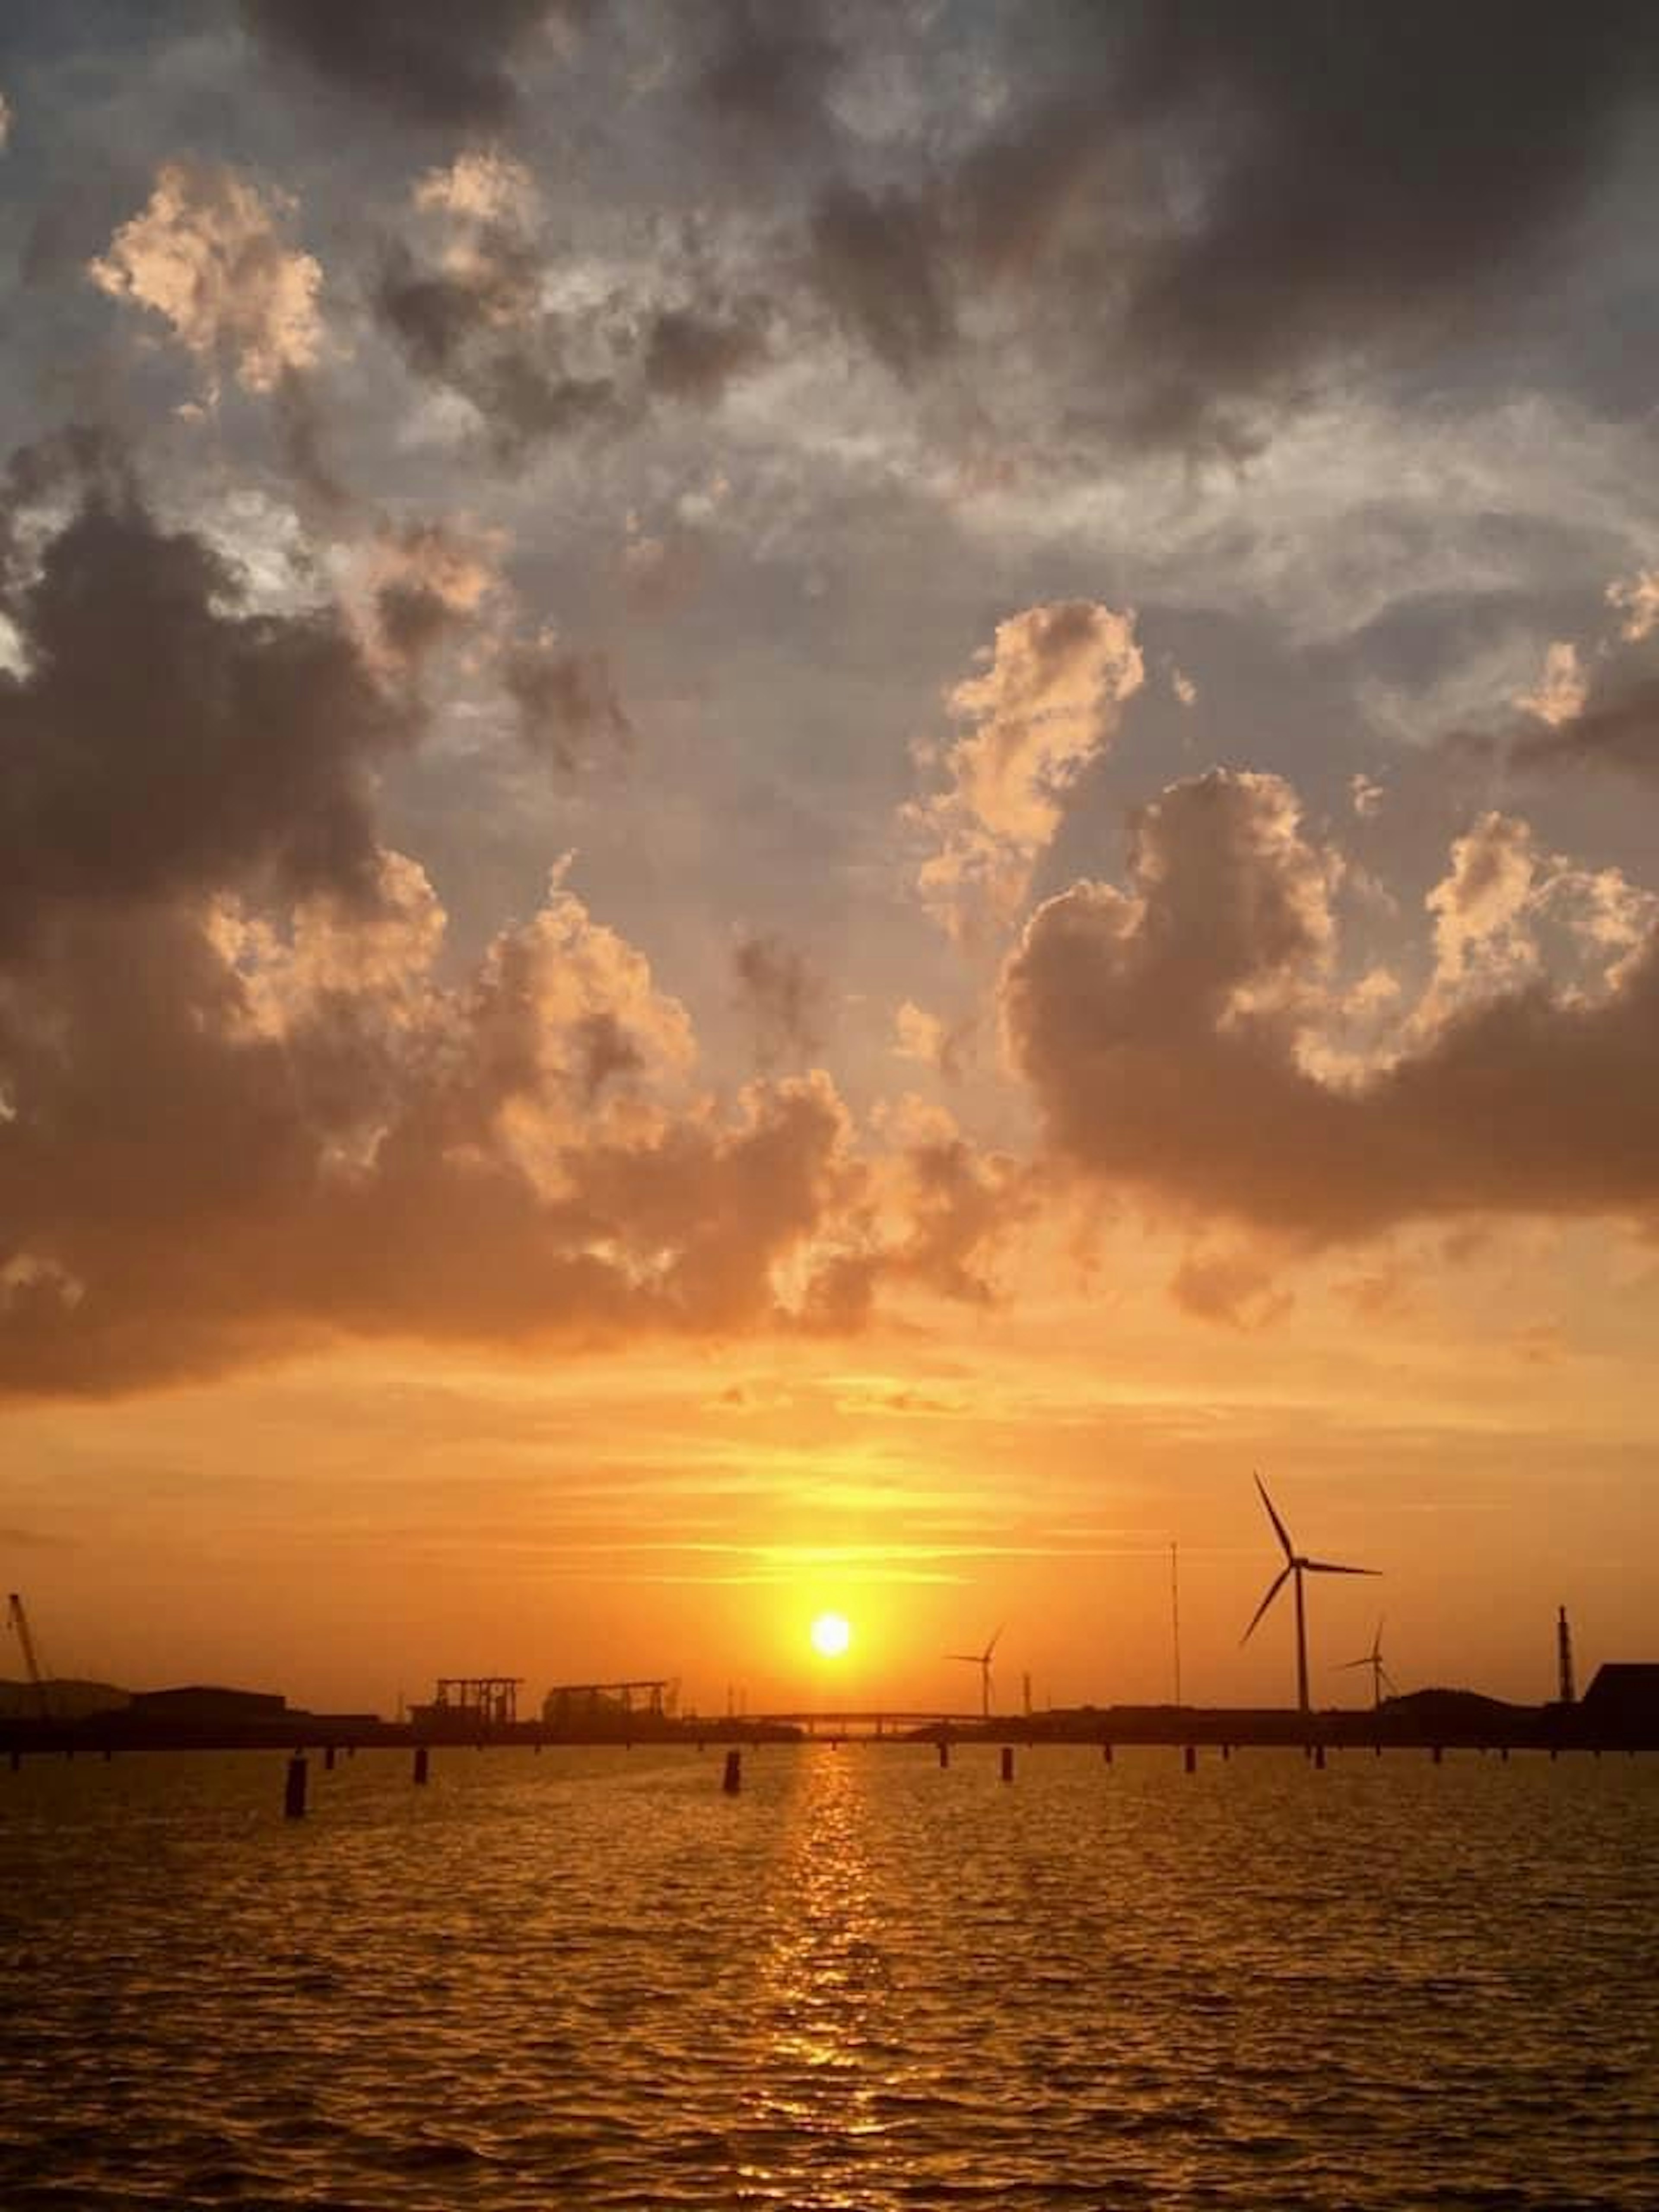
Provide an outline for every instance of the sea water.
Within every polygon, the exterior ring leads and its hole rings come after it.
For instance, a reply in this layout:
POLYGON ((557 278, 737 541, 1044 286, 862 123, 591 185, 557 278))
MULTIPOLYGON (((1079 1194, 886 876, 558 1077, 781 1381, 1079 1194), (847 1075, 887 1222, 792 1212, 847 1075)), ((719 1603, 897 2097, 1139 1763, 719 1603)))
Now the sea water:
POLYGON ((717 1748, 437 1751, 429 1788, 412 1788, 408 1752, 313 1762, 308 1817, 283 1821, 278 1753, 31 1760, 0 1783, 0 2194, 4 2208, 325 2206, 335 2212, 609 2207, 884 2207, 1643 2208, 1659 2206, 1659 1759, 1340 1753, 1323 1771, 1282 1751, 1206 1752, 1190 1777, 1176 1751, 1022 1748, 1005 1784, 995 1746, 957 1746, 947 1771, 927 1745, 746 1748, 740 1795, 724 1796, 717 1748))

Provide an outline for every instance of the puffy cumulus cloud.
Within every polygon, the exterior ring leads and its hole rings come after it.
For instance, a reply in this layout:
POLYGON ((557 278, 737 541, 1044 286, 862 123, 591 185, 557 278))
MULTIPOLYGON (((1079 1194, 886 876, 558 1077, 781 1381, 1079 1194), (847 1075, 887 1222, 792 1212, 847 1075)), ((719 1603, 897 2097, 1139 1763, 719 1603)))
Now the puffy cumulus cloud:
POLYGON ((1630 580, 1617 580, 1607 587, 1607 601, 1621 613, 1620 635, 1626 642, 1639 642, 1648 638, 1659 625, 1659 571, 1644 569, 1630 580))
POLYGON ((1516 981, 1538 965, 1538 946, 1527 924, 1537 884, 1539 860, 1530 825, 1516 818, 1490 811, 1452 846, 1450 872, 1428 894, 1426 904, 1433 917, 1436 959, 1435 981, 1439 993, 1455 997, 1477 978, 1481 989, 1500 988, 1516 981))
POLYGON ((754 1028, 756 1060, 762 1068, 769 1068, 786 1060, 809 1058, 821 1048, 823 1022, 828 994, 827 983, 799 951, 772 933, 752 933, 743 937, 733 949, 732 967, 739 999, 754 1028))
POLYGON ((1510 764, 1527 771, 1588 766, 1645 778, 1659 771, 1659 573, 1644 570, 1607 586, 1605 600, 1620 616, 1616 633, 1600 635, 1584 652, 1571 640, 1551 641, 1536 688, 1516 696, 1510 702, 1528 720, 1485 728, 1456 728, 1445 741, 1448 750, 1474 757, 1506 757, 1510 764))
POLYGON ((550 626, 528 632, 520 600, 503 569, 509 542, 505 532, 458 519, 384 521, 368 539, 341 547, 333 563, 341 605, 367 664, 387 688, 416 698, 428 663, 452 649, 451 672, 506 697, 519 738, 531 755, 563 772, 572 772, 599 752, 628 744, 634 736, 606 654, 567 643, 550 626))
POLYGON ((1605 682, 1594 686, 1579 712, 1559 722, 1549 733, 1520 744, 1516 749, 1516 760, 1523 766, 1552 767, 1579 764, 1614 769, 1646 779, 1659 774, 1659 677, 1647 675, 1626 683, 1605 682))
POLYGON ((536 32, 551 18, 578 23, 591 11, 582 0, 471 0, 464 11, 428 5, 408 6, 404 0, 355 0, 343 8, 331 0, 244 0, 244 13, 251 27, 269 49, 301 64, 313 78, 356 100, 433 126, 472 128, 500 125, 509 118, 517 103, 516 69, 536 32))
POLYGON ((611 379, 595 367, 586 373, 574 363, 581 334, 572 322, 544 305, 544 252, 539 239, 539 198, 527 170, 497 153, 466 153, 447 169, 429 172, 413 188, 413 205, 427 224, 427 236, 414 244, 400 238, 388 244, 375 293, 377 310, 414 374, 465 398, 477 412, 499 453, 511 455, 537 440, 592 422, 610 412, 617 402, 611 379))
POLYGON ((1515 989, 1534 977, 1545 977, 1561 1000, 1601 999, 1617 988, 1659 918, 1659 899, 1631 884, 1616 867, 1589 872, 1540 847, 1531 825, 1517 817, 1488 811, 1452 844, 1447 875, 1426 894, 1425 907, 1432 921, 1434 965, 1428 986, 1407 1024, 1407 1036, 1431 1035, 1459 1007, 1515 989))
POLYGON ((178 340, 202 362, 214 380, 228 366, 248 391, 270 392, 287 374, 311 368, 321 349, 322 330, 317 302, 323 276, 316 259, 288 243, 286 233, 295 204, 283 195, 265 195, 230 168, 176 160, 161 167, 148 207, 116 232, 105 255, 88 265, 93 282, 113 297, 129 299, 166 319, 178 340))
POLYGON ((653 398, 715 404, 731 382, 760 364, 768 355, 765 304, 750 297, 733 301, 688 257, 655 256, 648 270, 571 268, 550 242, 537 182, 524 166, 494 149, 468 150, 416 181, 411 198, 419 234, 388 243, 375 289, 375 307, 413 374, 468 402, 502 459, 545 439, 588 429, 620 429, 637 421, 653 398))
POLYGON ((252 881, 368 897, 377 879, 372 809, 378 765, 416 741, 419 723, 407 700, 386 691, 338 612, 329 605, 283 614, 250 611, 242 575, 197 535, 160 526, 116 466, 82 448, 15 464, 0 528, 0 610, 16 634, 21 666, 0 673, 0 955, 29 934, 52 902, 156 897, 252 881), (29 502, 76 500, 66 520, 29 502), (91 469, 91 480, 70 483, 63 472, 91 469))
POLYGON ((1334 955, 1329 895, 1337 865, 1302 835, 1291 793, 1274 779, 1218 773, 1173 787, 1138 820, 1127 890, 1083 881, 1037 909, 1003 973, 1002 1006, 1012 1060, 1033 1087, 1054 1152, 1079 1174, 1193 1220, 1243 1223, 1304 1244, 1366 1237, 1412 1218, 1506 1214, 1659 1214, 1659 1161, 1647 1133, 1659 1095, 1659 945, 1655 902, 1620 879, 1541 860, 1522 826, 1490 817, 1464 840, 1431 903, 1442 969, 1482 987, 1442 1000, 1431 1021, 1408 1012, 1393 1049, 1333 1077, 1305 1042, 1328 994, 1315 987, 1334 955), (1536 959, 1522 921, 1555 923, 1595 969, 1589 986, 1536 959))
POLYGON ((419 520, 384 525, 371 540, 353 550, 342 580, 343 599, 354 617, 366 653, 387 672, 413 671, 446 641, 471 628, 504 591, 500 566, 504 543, 499 532, 472 530, 463 523, 419 520))
POLYGON ((951 1081, 959 1077, 972 1041, 973 1018, 951 1024, 911 1001, 902 1001, 895 1014, 893 1052, 899 1057, 923 1063, 951 1081))
POLYGON ((820 1237, 797 1271, 800 1288, 795 1308, 798 1325, 815 1333, 843 1331, 864 1326, 884 1291, 908 1288, 972 1305, 989 1306, 997 1297, 994 1271, 1007 1242, 1036 1210, 1032 1184, 1026 1169, 1007 1155, 981 1151, 964 1137, 948 1112, 908 1097, 878 1115, 885 1148, 861 1182, 831 1237, 820 1237))
POLYGON ((1035 607, 998 624, 994 647, 981 655, 982 672, 954 687, 947 702, 963 732, 934 756, 949 787, 907 807, 905 819, 914 833, 936 848, 921 865, 918 881, 925 903, 954 934, 969 935, 986 921, 1006 927, 1025 899, 1035 865, 1056 833, 1068 792, 1115 734, 1118 708, 1139 688, 1145 672, 1132 617, 1085 600, 1035 607))
POLYGON ((1534 690, 1517 696, 1515 704, 1555 728, 1576 718, 1582 709, 1589 688, 1574 642, 1557 640, 1548 646, 1542 675, 1534 690))
POLYGON ((1643 778, 1659 773, 1659 652, 1644 596, 1645 576, 1639 576, 1613 603, 1625 611, 1619 640, 1601 641, 1586 671, 1571 647, 1552 647, 1551 653, 1573 654, 1564 680, 1552 687, 1547 669, 1541 695, 1517 702, 1542 717, 1547 728, 1499 734, 1513 762, 1522 769, 1602 768, 1643 778))
POLYGON ((539 913, 496 938, 469 973, 441 978, 442 912, 416 864, 383 853, 372 918, 320 890, 283 908, 176 897, 60 905, 0 981, 0 1389, 15 1392, 118 1390, 219 1370, 352 1334, 394 1334, 489 1345, 606 1345, 654 1332, 703 1334, 859 1326, 879 1286, 981 1301, 979 1261, 1004 1217, 1006 1170, 942 1127, 908 1131, 872 1160, 860 1157, 848 1115, 824 1074, 750 1085, 727 1109, 695 1088, 691 1027, 636 950, 594 920, 557 873, 539 913))

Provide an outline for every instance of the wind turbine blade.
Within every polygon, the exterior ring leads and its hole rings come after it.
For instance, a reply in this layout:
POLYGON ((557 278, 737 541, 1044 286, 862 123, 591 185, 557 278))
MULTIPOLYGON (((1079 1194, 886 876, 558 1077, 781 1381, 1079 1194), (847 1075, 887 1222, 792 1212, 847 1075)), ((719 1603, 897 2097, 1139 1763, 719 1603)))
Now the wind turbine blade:
POLYGON ((983 1664, 981 1654, 958 1654, 953 1653, 943 1655, 945 1659, 978 1666, 983 1664))
POLYGON ((983 1659, 988 1664, 1003 1632, 1006 1624, 1000 1624, 988 1644, 983 1655, 983 1659))
POLYGON ((1279 1573, 1270 1586, 1240 1641, 1242 1645, 1249 1641, 1255 1628, 1291 1575, 1291 1568, 1288 1564, 1279 1573))
POLYGON ((1360 1668, 1370 1668, 1376 1663, 1371 1656, 1368 1655, 1363 1657, 1346 1662, 1334 1662, 1334 1671, 1346 1671, 1360 1668))
POLYGON ((1379 1677, 1390 1696, 1398 1695, 1397 1686, 1392 1678, 1379 1662, 1377 1670, 1379 1677))
POLYGON ((1275 1509, 1259 1474, 1255 1473, 1254 1477, 1263 1503, 1282 1547, 1287 1563, 1294 1559, 1294 1551, 1289 1534, 1275 1509))
POLYGON ((1382 1571, 1320 1561, 1310 1559, 1303 1560, 1301 1564, 1306 1571, 1312 1571, 1359 1576, 1379 1576, 1382 1571))

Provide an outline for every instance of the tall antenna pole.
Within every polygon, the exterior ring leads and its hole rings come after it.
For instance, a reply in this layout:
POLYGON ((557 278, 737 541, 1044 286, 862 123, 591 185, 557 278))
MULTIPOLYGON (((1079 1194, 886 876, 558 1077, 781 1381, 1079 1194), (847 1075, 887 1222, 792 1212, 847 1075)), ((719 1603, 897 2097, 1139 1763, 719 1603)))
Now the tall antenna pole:
POLYGON ((1558 1636, 1559 1689, 1559 1701, 1564 1706, 1576 1704, 1576 1687, 1571 1635, 1565 1607, 1562 1605, 1559 1609, 1558 1636))
POLYGON ((1178 1574, 1178 1548, 1176 1541, 1172 1539, 1170 1546, 1170 1585, 1175 1705, 1179 1708, 1182 1702, 1180 1617, 1178 1574))

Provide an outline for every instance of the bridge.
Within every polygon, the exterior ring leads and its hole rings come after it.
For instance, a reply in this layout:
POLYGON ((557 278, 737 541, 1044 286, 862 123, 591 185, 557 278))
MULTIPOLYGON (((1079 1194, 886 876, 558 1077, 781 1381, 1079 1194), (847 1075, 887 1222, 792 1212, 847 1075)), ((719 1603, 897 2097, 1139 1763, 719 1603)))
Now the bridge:
POLYGON ((804 1728, 810 1736, 826 1735, 838 1738, 856 1735, 879 1737, 924 1729, 938 1732, 966 1729, 982 1731, 995 1727, 999 1717, 993 1715, 988 1722, 981 1712, 963 1713, 944 1711, 935 1708, 908 1711, 898 1710, 857 1711, 820 1709, 745 1715, 738 1725, 804 1728))

